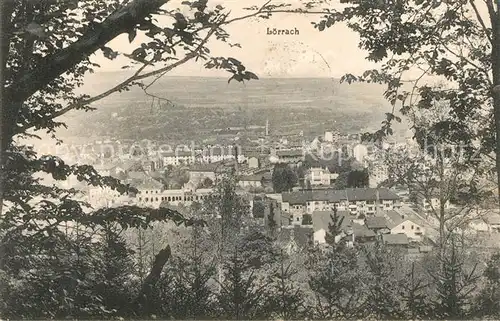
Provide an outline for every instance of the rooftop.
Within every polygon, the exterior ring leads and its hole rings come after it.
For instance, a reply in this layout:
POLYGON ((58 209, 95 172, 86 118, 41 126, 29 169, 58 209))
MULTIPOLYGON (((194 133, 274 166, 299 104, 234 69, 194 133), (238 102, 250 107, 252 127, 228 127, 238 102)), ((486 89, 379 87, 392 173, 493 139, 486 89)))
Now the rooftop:
POLYGON ((213 173, 218 172, 222 172, 228 164, 227 164, 223 162, 213 162, 215 163, 201 164, 197 164, 189 168, 189 171, 194 172, 211 172, 213 173))
POLYGON ((127 173, 127 177, 130 179, 135 180, 145 180, 149 177, 144 172, 140 171, 131 171, 127 173))
POLYGON ((283 202, 287 202, 291 204, 303 204, 309 201, 325 201, 335 203, 333 202, 348 201, 376 201, 377 199, 384 200, 396 200, 400 199, 398 195, 388 189, 382 188, 378 189, 378 196, 377 193, 377 189, 373 188, 349 188, 351 189, 341 190, 328 189, 322 190, 309 190, 283 193, 283 202))
POLYGON ((407 207, 404 207, 396 210, 388 211, 384 212, 384 216, 387 220, 389 224, 387 227, 392 228, 408 220, 422 227, 426 225, 424 221, 420 218, 416 212, 411 209, 407 207))
POLYGON ((484 217, 484 221, 489 224, 496 225, 500 225, 500 215, 495 213, 490 213, 492 214, 489 214, 484 217))
POLYGON ((162 152, 160 155, 163 157, 193 157, 197 154, 193 151, 187 151, 181 150, 178 150, 174 151, 162 152))
POLYGON ((227 147, 221 147, 216 146, 212 147, 209 147, 203 150, 202 154, 204 155, 202 156, 214 156, 235 155, 236 153, 235 148, 227 147))
POLYGON ((374 217, 367 217, 365 220, 365 224, 367 228, 372 229, 379 229, 388 228, 388 223, 385 217, 376 216, 374 217))
POLYGON ((394 245, 405 245, 409 244, 409 242, 408 237, 404 234, 386 234, 382 235, 383 244, 394 245))
POLYGON ((384 211, 384 217, 386 220, 387 226, 390 230, 391 229, 397 226, 405 221, 405 219, 403 219, 403 216, 397 212, 393 210, 389 211, 384 211))
POLYGON ((376 235, 373 231, 369 229, 364 225, 359 224, 357 223, 353 223, 352 225, 352 229, 355 237, 375 237, 376 235))
MULTIPOLYGON (((332 219, 334 212, 332 211, 314 211, 312 214, 313 228, 315 232, 322 229, 328 231, 330 222, 332 224, 332 219)), ((341 229, 346 229, 352 226, 352 218, 349 212, 345 211, 337 211, 338 218, 342 220, 341 225, 341 229)))
POLYGON ((163 184, 153 179, 148 179, 144 181, 139 185, 138 184, 137 189, 142 190, 154 190, 161 189, 163 188, 163 184))
POLYGON ((130 171, 128 170, 138 169, 142 167, 142 162, 139 160, 126 160, 128 161, 124 161, 121 165, 120 163, 119 167, 125 170, 130 171))
POLYGON ((304 156, 304 151, 301 149, 292 149, 290 150, 277 150, 276 152, 276 156, 281 157, 300 157, 304 156))
POLYGON ((313 228, 309 227, 299 226, 298 225, 291 227, 285 227, 281 229, 279 236, 279 242, 283 244, 287 244, 292 239, 296 242, 299 247, 306 247, 311 239, 314 231, 313 228))

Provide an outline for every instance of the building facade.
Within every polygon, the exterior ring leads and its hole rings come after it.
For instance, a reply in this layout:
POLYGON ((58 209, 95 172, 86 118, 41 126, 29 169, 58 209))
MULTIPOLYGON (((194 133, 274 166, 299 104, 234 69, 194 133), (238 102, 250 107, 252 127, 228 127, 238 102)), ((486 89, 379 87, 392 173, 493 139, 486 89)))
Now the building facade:
POLYGON ((368 215, 374 215, 379 211, 387 211, 396 209, 401 207, 400 197, 393 192, 387 189, 359 188, 342 190, 334 190, 332 189, 324 190, 301 191, 282 193, 282 209, 292 214, 300 212, 304 213, 311 214, 315 211, 324 211, 333 210, 334 206, 339 210, 348 211, 353 215, 357 215, 361 214, 368 215))

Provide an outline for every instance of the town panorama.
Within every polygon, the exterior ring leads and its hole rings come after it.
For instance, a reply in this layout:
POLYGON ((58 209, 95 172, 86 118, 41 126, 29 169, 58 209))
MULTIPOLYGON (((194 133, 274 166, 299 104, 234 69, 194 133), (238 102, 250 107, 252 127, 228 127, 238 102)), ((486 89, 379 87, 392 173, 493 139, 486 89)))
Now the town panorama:
POLYGON ((78 1, 10 0, 0 3, 2 95, 0 105, 0 318, 5 319, 218 320, 491 319, 500 318, 500 8, 496 1, 370 0, 283 2, 252 0, 245 4, 234 1, 98 0, 78 1))

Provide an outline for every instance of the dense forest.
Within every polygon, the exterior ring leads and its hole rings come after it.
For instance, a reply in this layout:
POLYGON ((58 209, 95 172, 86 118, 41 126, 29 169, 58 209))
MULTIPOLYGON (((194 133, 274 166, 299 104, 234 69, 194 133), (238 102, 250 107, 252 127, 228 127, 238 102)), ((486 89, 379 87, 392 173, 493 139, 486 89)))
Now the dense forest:
POLYGON ((36 242, 19 243, 5 253, 1 279, 1 313, 4 318, 72 318, 209 319, 346 319, 419 319, 434 318, 452 319, 496 317, 500 316, 500 286, 499 253, 490 257, 468 251, 467 240, 457 235, 452 237, 441 257, 432 251, 422 259, 408 259, 401 250, 375 243, 350 246, 344 242, 335 242, 335 236, 340 234, 339 219, 334 217, 326 238, 329 243, 322 247, 311 242, 294 249, 289 248, 290 240, 280 236, 280 229, 270 221, 265 227, 255 224, 251 217, 249 203, 235 193, 234 181, 227 180, 218 185, 212 197, 186 211, 194 223, 189 227, 156 222, 147 228, 121 226, 111 224, 98 227, 87 224, 52 230, 52 235, 40 236, 36 242))

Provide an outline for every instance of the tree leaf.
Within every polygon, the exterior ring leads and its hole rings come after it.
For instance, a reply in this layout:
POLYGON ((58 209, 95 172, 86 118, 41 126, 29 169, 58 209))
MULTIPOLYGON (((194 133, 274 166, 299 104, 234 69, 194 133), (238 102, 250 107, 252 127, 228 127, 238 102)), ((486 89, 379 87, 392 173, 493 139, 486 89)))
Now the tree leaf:
POLYGON ((128 39, 131 44, 135 38, 137 34, 136 30, 134 29, 130 31, 128 35, 128 39))
POLYGON ((108 47, 103 47, 102 50, 105 57, 111 60, 115 59, 118 55, 118 53, 110 48, 108 47))
POLYGON ((245 74, 248 78, 249 79, 254 79, 258 80, 259 79, 257 75, 251 72, 247 72, 249 71, 245 72, 245 74))

